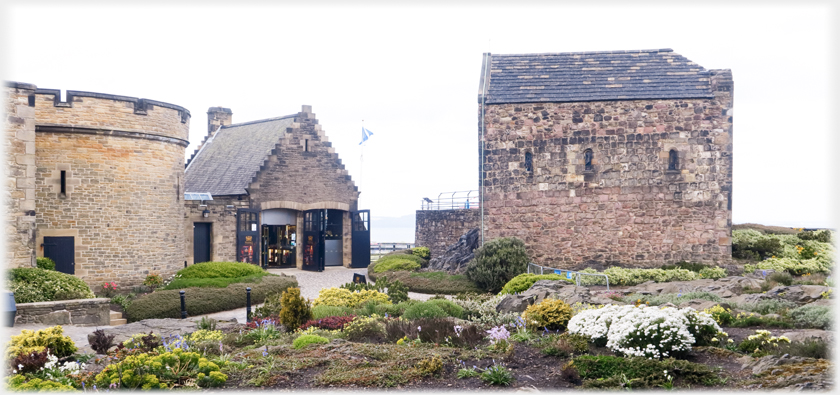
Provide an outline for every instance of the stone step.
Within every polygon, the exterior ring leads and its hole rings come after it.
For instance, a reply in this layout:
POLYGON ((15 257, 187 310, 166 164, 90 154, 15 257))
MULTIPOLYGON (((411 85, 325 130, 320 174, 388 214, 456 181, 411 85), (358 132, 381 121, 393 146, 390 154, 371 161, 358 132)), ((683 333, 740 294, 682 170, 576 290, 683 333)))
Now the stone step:
POLYGON ((116 326, 123 325, 127 323, 127 319, 124 319, 122 313, 115 311, 110 311, 110 325, 112 326, 116 326))

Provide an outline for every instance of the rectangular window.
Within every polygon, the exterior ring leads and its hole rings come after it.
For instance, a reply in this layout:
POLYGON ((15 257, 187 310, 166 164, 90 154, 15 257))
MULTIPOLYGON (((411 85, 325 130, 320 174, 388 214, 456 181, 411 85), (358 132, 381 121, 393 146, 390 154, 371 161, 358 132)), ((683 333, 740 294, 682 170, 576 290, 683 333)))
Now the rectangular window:
POLYGON ((308 139, 305 139, 305 143, 304 148, 305 152, 309 152, 308 139))
POLYGON ((66 196, 66 171, 62 170, 60 173, 60 195, 58 195, 62 198, 66 196))

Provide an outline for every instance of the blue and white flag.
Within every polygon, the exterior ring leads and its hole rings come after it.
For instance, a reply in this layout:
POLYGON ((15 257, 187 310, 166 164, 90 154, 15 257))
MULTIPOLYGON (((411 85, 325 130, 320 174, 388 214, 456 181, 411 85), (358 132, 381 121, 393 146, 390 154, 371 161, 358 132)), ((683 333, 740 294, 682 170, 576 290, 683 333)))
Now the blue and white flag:
POLYGON ((370 138, 368 137, 373 135, 373 133, 363 127, 362 128, 362 141, 358 144, 360 145, 362 144, 369 139, 370 138))

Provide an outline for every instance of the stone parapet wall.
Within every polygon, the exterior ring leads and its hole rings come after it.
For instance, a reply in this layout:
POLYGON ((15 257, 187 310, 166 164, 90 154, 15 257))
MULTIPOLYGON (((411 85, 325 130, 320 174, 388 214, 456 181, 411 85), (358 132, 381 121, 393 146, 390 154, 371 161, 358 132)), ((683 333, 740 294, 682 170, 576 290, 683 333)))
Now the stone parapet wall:
POLYGON ((34 85, 22 83, 8 82, 4 89, 4 112, 6 175, 6 253, 5 260, 7 268, 26 267, 32 266, 34 257, 35 201, 35 113, 34 106, 30 106, 29 97, 37 89, 34 85))
POLYGON ((456 210, 416 210, 416 216, 415 245, 419 247, 428 247, 432 257, 438 256, 444 253, 447 247, 457 242, 460 237, 472 229, 480 227, 481 210, 477 209, 458 209, 456 210))
POLYGON ((16 304, 17 312, 15 318, 15 324, 73 325, 82 326, 105 326, 110 325, 110 298, 95 298, 93 299, 83 299, 47 302, 22 303, 16 304))
POLYGON ((729 71, 717 71, 713 78, 716 99, 633 100, 574 103, 540 103, 487 105, 485 117, 486 124, 484 178, 485 239, 514 236, 524 240, 533 261, 543 265, 564 268, 604 265, 651 267, 683 260, 712 263, 728 262, 731 254, 732 130, 732 83, 729 71), (670 150, 675 150, 679 160, 676 170, 667 170, 670 150), (584 156, 587 149, 592 151, 592 169, 585 169, 584 156), (525 159, 528 154, 533 158, 529 169, 525 159))

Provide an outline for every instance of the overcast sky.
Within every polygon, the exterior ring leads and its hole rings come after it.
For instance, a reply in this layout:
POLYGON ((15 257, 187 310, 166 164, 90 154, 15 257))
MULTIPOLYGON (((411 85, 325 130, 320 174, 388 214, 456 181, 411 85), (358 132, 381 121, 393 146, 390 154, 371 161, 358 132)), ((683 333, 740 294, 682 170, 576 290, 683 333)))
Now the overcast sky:
POLYGON ((230 7, 186 5, 178 6, 113 7, 104 2, 72 7, 60 4, 36 5, 8 3, 3 14, 3 78, 53 89, 93 91, 152 99, 180 105, 192 111, 188 158, 206 134, 206 110, 213 105, 232 108, 234 123, 297 113, 303 104, 310 105, 361 192, 360 207, 370 209, 374 217, 398 217, 392 239, 375 231, 375 241, 410 241, 413 237, 413 217, 423 197, 435 197, 439 192, 478 189, 477 96, 482 53, 539 53, 670 48, 707 69, 731 68, 735 82, 733 222, 802 227, 835 227, 831 197, 837 175, 831 154, 838 142, 828 131, 837 108, 834 71, 836 9, 822 3, 800 6, 728 6, 676 7, 663 2, 623 7, 617 2, 590 7, 536 3, 527 5, 383 7, 379 4, 311 7, 255 5, 230 7), (364 164, 360 162, 361 123, 374 133, 364 150, 364 164))

